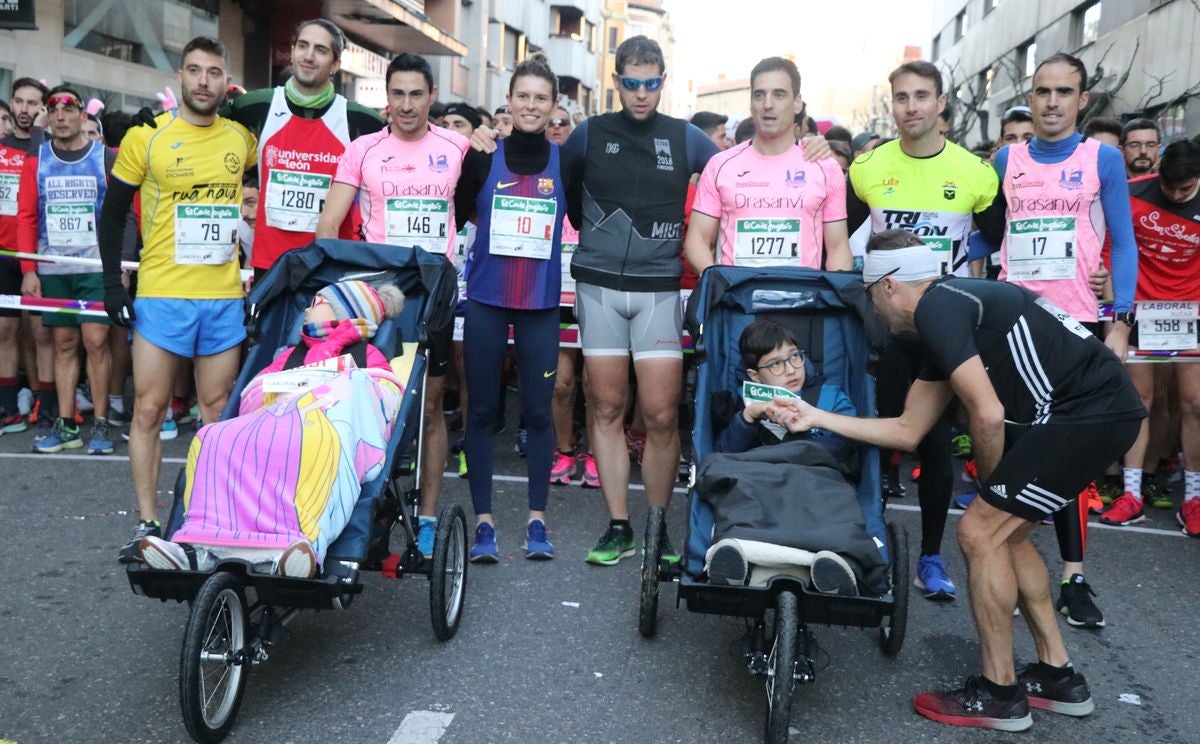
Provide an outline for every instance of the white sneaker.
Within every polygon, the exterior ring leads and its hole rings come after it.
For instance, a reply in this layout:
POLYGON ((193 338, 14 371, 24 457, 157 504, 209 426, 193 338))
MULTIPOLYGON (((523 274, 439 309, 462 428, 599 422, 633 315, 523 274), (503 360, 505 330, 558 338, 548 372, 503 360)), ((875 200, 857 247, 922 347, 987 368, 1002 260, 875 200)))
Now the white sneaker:
POLYGON ((75 390, 75 400, 76 410, 82 413, 94 412, 94 405, 90 398, 90 393, 81 385, 75 390))
POLYGON ((143 538, 140 544, 141 553, 144 561, 151 568, 163 570, 184 570, 190 568, 190 564, 187 554, 180 545, 157 537, 150 536, 143 538))
POLYGON ((847 561, 839 555, 831 551, 818 551, 815 556, 811 568, 811 580, 813 586, 818 592, 843 596, 858 596, 856 577, 847 561))
POLYGON ((286 548, 280 556, 277 563, 277 571, 282 577, 310 578, 315 575, 317 567, 316 557, 311 543, 303 538, 294 542, 286 548))

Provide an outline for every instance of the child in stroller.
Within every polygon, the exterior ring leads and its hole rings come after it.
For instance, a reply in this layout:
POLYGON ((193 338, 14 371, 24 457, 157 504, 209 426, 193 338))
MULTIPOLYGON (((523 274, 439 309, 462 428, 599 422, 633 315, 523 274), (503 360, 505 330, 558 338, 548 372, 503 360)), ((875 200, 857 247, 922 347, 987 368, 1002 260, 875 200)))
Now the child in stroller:
MULTIPOLYGON (((786 573, 803 577, 818 591, 852 597, 859 593, 856 575, 847 558, 832 550, 809 550, 730 536, 715 541, 706 554, 706 569, 711 583, 739 585, 764 581, 771 576, 786 573)), ((773 319, 759 319, 748 326, 739 338, 739 348, 750 382, 785 390, 790 394, 808 399, 819 408, 852 416, 856 408, 840 386, 823 381, 791 332, 773 319)), ((715 453, 743 453, 755 448, 800 440, 814 442, 829 451, 842 473, 852 473, 857 465, 857 447, 848 440, 826 431, 811 431, 802 436, 791 434, 776 421, 780 409, 770 400, 742 400, 729 423, 716 437, 715 453)), ((717 524, 732 522, 736 527, 725 534, 748 534, 738 530, 753 526, 740 517, 769 507, 757 494, 749 493, 755 504, 734 504, 732 508, 750 506, 750 510, 728 519, 731 505, 727 500, 717 499, 713 506, 717 524)), ((844 495, 849 508, 857 510, 853 489, 847 485, 844 495)), ((712 475, 712 463, 704 470, 712 475)))
POLYGON ((305 312, 300 344, 283 350, 242 392, 238 416, 202 428, 189 449, 184 523, 169 541, 154 537, 144 538, 140 550, 147 566, 159 569, 209 569, 223 559, 243 559, 260 571, 304 578, 314 576, 327 548, 346 525, 363 484, 378 475, 386 456, 386 445, 403 396, 403 382, 394 376, 387 358, 369 342, 384 319, 398 317, 404 302, 402 291, 388 284, 377 289, 363 281, 344 281, 321 288, 305 312))

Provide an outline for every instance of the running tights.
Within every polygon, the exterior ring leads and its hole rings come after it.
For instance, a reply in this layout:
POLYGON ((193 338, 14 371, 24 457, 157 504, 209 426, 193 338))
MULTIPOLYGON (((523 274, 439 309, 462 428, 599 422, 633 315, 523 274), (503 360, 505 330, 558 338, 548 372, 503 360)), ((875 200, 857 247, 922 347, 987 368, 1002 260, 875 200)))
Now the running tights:
POLYGON ((467 300, 463 338, 465 375, 470 402, 464 442, 468 469, 468 479, 475 514, 492 514, 492 494, 494 425, 503 389, 498 382, 509 338, 508 328, 512 325, 520 386, 521 409, 528 435, 527 457, 529 510, 544 511, 548 497, 550 469, 555 445, 551 409, 559 351, 559 307, 543 310, 522 310, 503 308, 467 300))

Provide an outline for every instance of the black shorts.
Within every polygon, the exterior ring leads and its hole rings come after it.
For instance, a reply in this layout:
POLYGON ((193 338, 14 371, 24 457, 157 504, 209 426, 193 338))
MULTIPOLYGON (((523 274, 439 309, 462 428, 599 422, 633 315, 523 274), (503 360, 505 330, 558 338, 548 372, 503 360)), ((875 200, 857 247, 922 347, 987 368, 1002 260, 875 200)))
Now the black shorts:
MULTIPOLYGON (((0 294, 21 296, 23 277, 18 261, 7 258, 0 258, 0 294)), ((0 317, 20 317, 21 310, 17 309, 0 309, 0 317)))
POLYGON ((443 329, 431 331, 430 344, 430 360, 427 374, 431 377, 444 377, 448 370, 452 355, 453 343, 454 325, 452 321, 443 329))
POLYGON ((985 482, 979 493, 985 502, 998 509, 1030 521, 1037 521, 1068 506, 1088 484, 1101 476, 1109 465, 1119 460, 1132 445, 1140 431, 1141 419, 1124 419, 1090 424, 1053 424, 1026 426, 1008 425, 1005 432, 1005 452, 995 470, 985 482))

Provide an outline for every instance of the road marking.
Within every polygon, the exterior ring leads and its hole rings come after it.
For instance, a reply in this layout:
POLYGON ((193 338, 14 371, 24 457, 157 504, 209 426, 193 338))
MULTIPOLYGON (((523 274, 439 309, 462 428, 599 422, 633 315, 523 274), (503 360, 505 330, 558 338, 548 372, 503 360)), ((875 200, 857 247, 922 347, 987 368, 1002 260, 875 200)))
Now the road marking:
POLYGON ((439 741, 454 718, 455 714, 430 711, 413 711, 406 715, 401 724, 389 739, 388 744, 433 744, 439 741))
MULTIPOLYGON (((78 454, 68 454, 0 453, 0 459, 61 460, 79 460, 91 462, 128 462, 128 456, 109 455, 101 456, 78 454)), ((1138 533, 1171 537, 1186 537, 1179 529, 1161 529, 1148 527, 1111 525, 1089 521, 1088 529, 1114 530, 1124 533, 1138 533)), ((528 483, 528 476, 502 475, 494 475, 492 480, 501 482, 528 483)), ((919 505, 887 504, 887 509, 897 511, 920 512, 919 505)), ((186 464, 187 458, 164 457, 161 462, 175 464, 186 464)), ((458 472, 447 471, 442 474, 445 479, 458 479, 458 472)), ((628 490, 644 491, 645 487, 640 484, 630 483, 628 490)), ((688 492, 686 488, 673 488, 673 494, 684 494, 688 492)), ((961 516, 962 512, 952 508, 949 513, 953 517, 961 516)))

